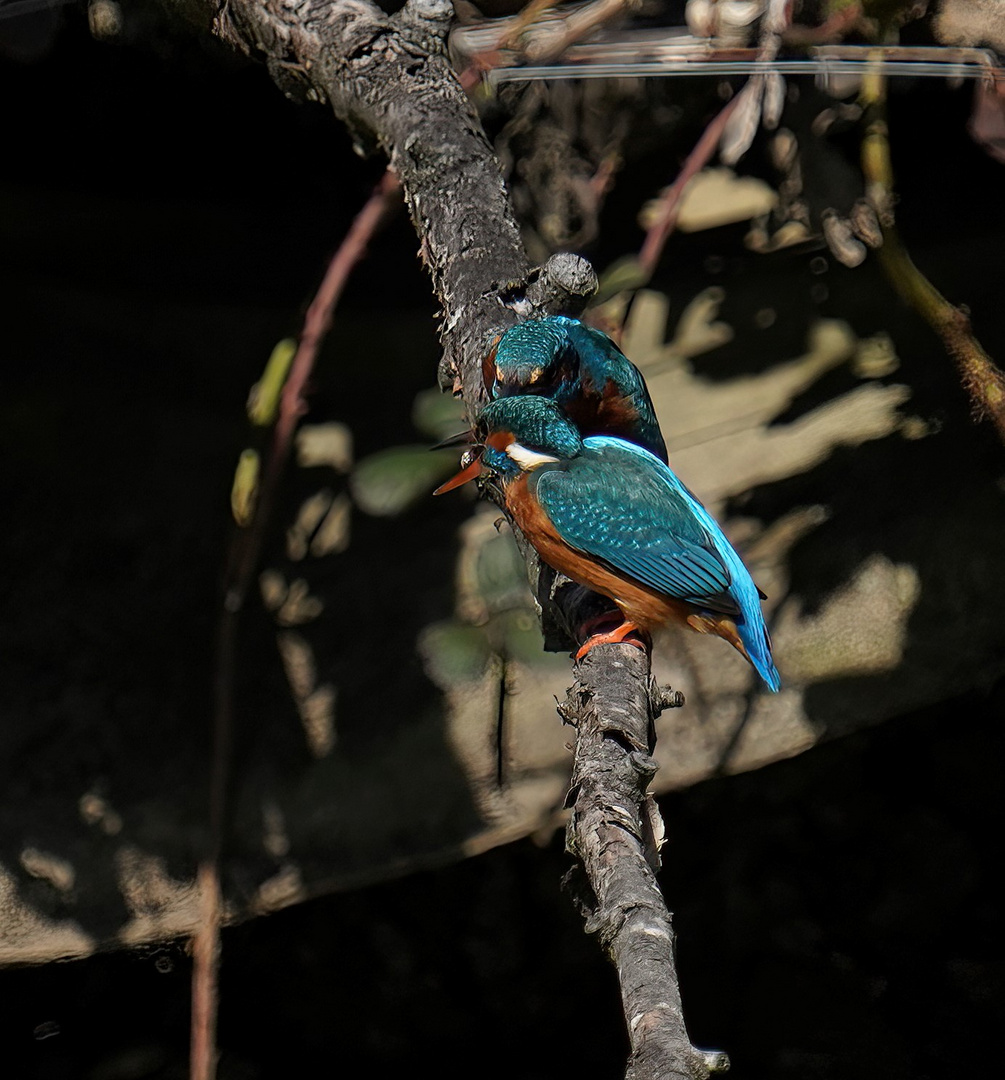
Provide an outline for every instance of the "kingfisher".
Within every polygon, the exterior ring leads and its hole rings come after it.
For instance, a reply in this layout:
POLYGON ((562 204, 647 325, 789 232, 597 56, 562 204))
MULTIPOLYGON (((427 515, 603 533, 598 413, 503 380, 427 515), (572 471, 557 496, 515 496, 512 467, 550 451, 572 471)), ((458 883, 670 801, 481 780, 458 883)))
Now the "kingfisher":
POLYGON ((649 393, 641 372, 606 334, 568 316, 550 316, 526 320, 508 329, 497 341, 483 363, 486 389, 493 400, 516 395, 537 394, 555 401, 585 436, 613 435, 643 447, 665 463, 669 458, 649 393))
POLYGON ((580 584, 615 601, 624 621, 612 631, 592 634, 576 655, 579 659, 597 644, 626 641, 646 649, 655 629, 675 623, 725 639, 748 660, 771 691, 779 690, 779 676, 772 660, 770 639, 759 604, 763 595, 714 519, 661 458, 637 444, 611 435, 583 436, 553 399, 524 394, 492 402, 481 412, 468 464, 434 493, 440 494, 487 473, 499 481, 507 511, 546 564, 580 584))

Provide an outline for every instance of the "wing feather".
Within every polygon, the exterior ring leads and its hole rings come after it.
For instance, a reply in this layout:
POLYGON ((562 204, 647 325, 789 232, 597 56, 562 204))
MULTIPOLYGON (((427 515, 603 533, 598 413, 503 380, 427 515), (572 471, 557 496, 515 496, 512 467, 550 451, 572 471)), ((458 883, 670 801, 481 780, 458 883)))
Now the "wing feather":
POLYGON ((649 452, 616 438, 596 437, 585 440, 583 453, 562 468, 541 470, 533 476, 537 498, 562 539, 573 548, 601 560, 619 572, 665 595, 725 614, 740 614, 740 605, 730 591, 732 576, 726 561, 717 548, 719 528, 668 468, 649 452))

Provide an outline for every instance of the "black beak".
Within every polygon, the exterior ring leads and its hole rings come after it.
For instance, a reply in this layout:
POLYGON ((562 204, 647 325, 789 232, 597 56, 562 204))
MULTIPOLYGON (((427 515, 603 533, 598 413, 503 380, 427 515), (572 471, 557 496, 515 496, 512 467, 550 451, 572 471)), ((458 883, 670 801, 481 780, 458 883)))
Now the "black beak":
POLYGON ((467 429, 463 431, 450 436, 429 447, 430 450, 435 450, 474 443, 474 433, 467 429))

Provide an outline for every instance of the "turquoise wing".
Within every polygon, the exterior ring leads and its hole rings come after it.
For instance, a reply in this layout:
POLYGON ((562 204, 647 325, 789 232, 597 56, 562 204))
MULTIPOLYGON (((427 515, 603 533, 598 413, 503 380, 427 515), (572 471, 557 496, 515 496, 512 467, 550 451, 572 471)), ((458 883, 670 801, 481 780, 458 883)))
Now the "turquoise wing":
POLYGON ((564 317, 556 317, 555 321, 563 324, 579 358, 581 376, 589 379, 601 394, 606 396, 608 384, 613 385, 617 394, 636 417, 632 439, 666 462, 668 458, 666 447, 647 386, 641 372, 606 334, 579 321, 564 317))
POLYGON ((544 470, 535 475, 535 495, 564 542, 575 549, 600 560, 629 577, 661 593, 721 614, 740 615, 741 607, 730 589, 734 578, 720 545, 728 543, 707 513, 666 466, 652 454, 623 440, 594 436, 584 441, 584 451, 565 468, 544 470))

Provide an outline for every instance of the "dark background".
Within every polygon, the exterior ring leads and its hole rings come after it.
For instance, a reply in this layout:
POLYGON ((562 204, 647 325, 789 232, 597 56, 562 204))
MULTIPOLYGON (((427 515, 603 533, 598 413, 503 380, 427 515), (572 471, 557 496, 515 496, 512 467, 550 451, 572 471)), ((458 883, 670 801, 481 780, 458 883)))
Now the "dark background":
MULTIPOLYGON (((48 453, 87 451, 109 410, 141 426, 150 394, 173 395, 194 413, 231 415, 212 435, 236 453, 243 433, 243 394, 260 369, 263 345, 295 330, 326 260, 383 167, 353 156, 347 136, 323 109, 286 102, 263 72, 214 46, 163 37, 157 28, 122 47, 91 42, 80 10, 52 14, 53 32, 14 41, 5 22, 0 77, 3 170, 0 188, 3 470, 10 479, 48 453), (230 307, 250 312, 242 334, 217 315, 230 307), (186 310, 182 326, 166 313, 186 310)), ((669 836, 662 882, 676 922, 684 1003, 694 1042, 729 1051, 737 1078, 921 1078, 992 1072, 1003 1020, 1001 907, 997 881, 1002 821, 1000 770, 1005 687, 974 692, 753 774, 711 781, 661 801, 669 836)), ((316 901, 225 932, 220 1035, 223 1077, 271 1077, 306 1068, 388 1075, 428 1068, 443 1077, 619 1076, 626 1049, 614 976, 559 886, 567 863, 558 837, 544 848, 525 841, 451 867, 316 901)), ((182 944, 0 974, 0 1068, 16 1078, 183 1077, 187 1064, 189 958, 182 944)), ((909 246, 948 296, 971 303, 977 328, 993 355, 1005 355, 999 313, 1002 170, 965 136, 970 90, 923 85, 899 91, 891 105, 902 228, 909 246)), ((435 370, 434 303, 416 258, 416 239, 403 215, 372 247, 341 307, 332 347, 357 349, 350 370, 319 370, 320 391, 374 422, 358 439, 363 454, 407 428, 411 401, 435 370), (411 330, 391 369, 378 362, 389 314, 411 330)), ((661 288, 695 290, 705 284, 706 256, 726 253, 739 304, 758 308, 799 254, 761 261, 743 251, 739 229, 674 239, 661 288)), ((635 211, 674 171, 665 154, 629 161, 592 256, 599 266, 639 245, 635 211)), ((34 575, 32 531, 47 523, 44 493, 26 502, 23 485, 9 486, 4 574, 34 575)), ((211 597, 227 535, 222 513, 219 534, 199 537, 206 565, 190 587, 211 597)), ((846 316, 864 280, 838 272, 822 314, 846 316)), ((874 333, 892 296, 862 297, 856 331, 874 333)), ((230 476, 223 470, 195 490, 225 496, 230 476)))

